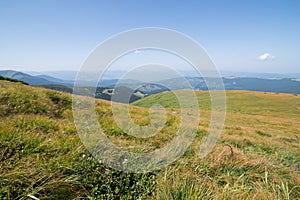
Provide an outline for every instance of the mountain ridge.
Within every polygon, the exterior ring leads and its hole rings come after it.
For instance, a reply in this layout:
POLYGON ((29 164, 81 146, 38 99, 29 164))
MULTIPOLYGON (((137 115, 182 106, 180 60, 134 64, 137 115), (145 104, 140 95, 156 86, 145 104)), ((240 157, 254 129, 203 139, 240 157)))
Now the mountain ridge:
MULTIPOLYGON (((222 78, 224 85, 224 89, 229 90, 248 90, 252 91, 273 92, 285 93, 300 94, 300 79, 294 78, 289 78, 281 77, 273 78, 267 77, 263 78, 243 77, 227 76, 222 78)), ((151 82, 145 82, 129 79, 122 80, 116 79, 103 79, 99 82, 97 87, 106 88, 112 89, 117 86, 124 86, 134 90, 142 85, 147 85, 151 84, 153 88, 157 85, 160 85, 160 90, 154 93, 166 91, 167 90, 162 88, 167 88, 170 90, 193 89, 198 90, 208 90, 205 80, 209 79, 211 78, 195 77, 179 77, 159 81, 151 82)), ((74 80, 64 80, 54 77, 47 75, 40 74, 35 76, 27 74, 22 72, 11 70, 0 70, 0 75, 4 77, 16 79, 27 83, 31 85, 46 87, 50 89, 57 89, 61 91, 66 91, 70 92, 69 88, 74 85, 74 80)), ((77 86, 90 87, 94 86, 96 81, 82 80, 77 83, 77 86)), ((147 92, 150 94, 151 92, 147 92)))

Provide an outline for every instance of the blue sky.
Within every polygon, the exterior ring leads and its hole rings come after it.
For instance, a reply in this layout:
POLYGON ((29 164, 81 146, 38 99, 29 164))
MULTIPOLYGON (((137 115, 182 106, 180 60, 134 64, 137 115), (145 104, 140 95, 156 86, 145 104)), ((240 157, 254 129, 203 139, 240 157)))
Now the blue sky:
POLYGON ((203 1, 135 0, 121 1, 110 0, 105 1, 51 0, 36 1, 30 0, 22 1, 0 0, 0 69, 13 69, 26 71, 31 70, 37 71, 60 70, 77 70, 91 51, 103 40, 122 31, 135 28, 150 27, 159 27, 173 29, 191 37, 203 46, 217 66, 221 70, 244 72, 295 73, 300 73, 300 1, 237 1, 203 1))

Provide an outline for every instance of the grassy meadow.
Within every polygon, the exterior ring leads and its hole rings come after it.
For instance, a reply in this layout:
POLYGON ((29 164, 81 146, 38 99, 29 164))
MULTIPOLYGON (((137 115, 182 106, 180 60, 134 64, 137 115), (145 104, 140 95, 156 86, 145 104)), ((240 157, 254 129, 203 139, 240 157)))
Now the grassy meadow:
MULTIPOLYGON (((0 80, 0 199, 172 199, 176 200, 193 199, 300 199, 300 95, 243 91, 227 91, 227 114, 223 132, 214 149, 207 157, 201 159, 196 155, 202 141, 208 132, 210 115, 210 97, 208 91, 197 91, 201 117, 196 138, 192 144, 180 159, 163 169, 147 173, 134 174, 121 172, 110 168, 94 159, 84 147, 78 135, 73 121, 72 108, 72 98, 70 94, 39 88, 30 87, 21 83, 16 83, 0 80)), ((130 114, 136 124, 145 125, 150 124, 149 109, 154 103, 160 103, 166 108, 167 118, 165 125, 160 132, 150 138, 136 138, 128 135, 116 125, 113 116, 110 102, 102 100, 97 100, 95 110, 100 124, 107 136, 115 143, 123 148, 137 152, 149 152, 162 147, 172 140, 178 128, 180 113, 179 105, 174 95, 170 92, 163 92, 137 101, 130 105, 130 114)), ((187 91, 179 91, 184 95, 187 91)))

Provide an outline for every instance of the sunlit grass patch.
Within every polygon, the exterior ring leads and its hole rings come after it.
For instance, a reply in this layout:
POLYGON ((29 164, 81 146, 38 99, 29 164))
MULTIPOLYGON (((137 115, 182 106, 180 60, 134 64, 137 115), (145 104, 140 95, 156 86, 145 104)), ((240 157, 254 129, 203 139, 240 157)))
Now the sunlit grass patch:
MULTIPOLYGON (((227 117, 222 134, 212 152, 206 158, 198 158, 199 148, 205 137, 209 134, 210 120, 211 113, 208 92, 202 91, 196 92, 200 103, 200 120, 194 141, 181 158, 165 168, 151 173, 131 174, 115 170, 96 160, 84 147, 75 127, 71 106, 71 96, 67 94, 13 83, 0 81, 0 199, 26 199, 30 198, 49 199, 297 199, 300 195, 300 178, 299 174, 300 160, 299 145, 300 139, 300 110, 295 108, 300 107, 299 96, 284 94, 262 93, 243 91, 227 91, 228 103, 227 117)), ((98 121, 107 137, 116 145, 121 147, 125 150, 140 153, 150 152, 164 147, 176 137, 182 111, 172 96, 167 92, 160 94, 154 95, 138 101, 129 107, 128 113, 135 125, 147 126, 153 123, 155 128, 160 128, 160 124, 152 120, 150 107, 155 103, 160 103, 165 106, 165 122, 162 112, 153 109, 153 116, 163 122, 163 127, 154 135, 148 138, 138 138, 125 131, 116 123, 110 101, 96 100, 95 111, 98 121)))

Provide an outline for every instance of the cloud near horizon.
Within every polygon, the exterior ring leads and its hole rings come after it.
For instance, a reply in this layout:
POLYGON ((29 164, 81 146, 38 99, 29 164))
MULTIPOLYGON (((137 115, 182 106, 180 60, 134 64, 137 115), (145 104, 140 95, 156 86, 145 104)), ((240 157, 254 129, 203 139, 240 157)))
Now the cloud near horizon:
POLYGON ((275 55, 274 57, 273 55, 269 53, 265 53, 261 55, 256 58, 258 60, 262 61, 271 60, 275 59, 275 55))

